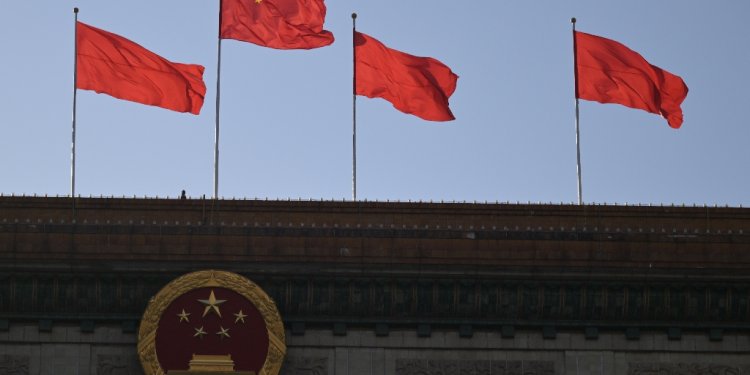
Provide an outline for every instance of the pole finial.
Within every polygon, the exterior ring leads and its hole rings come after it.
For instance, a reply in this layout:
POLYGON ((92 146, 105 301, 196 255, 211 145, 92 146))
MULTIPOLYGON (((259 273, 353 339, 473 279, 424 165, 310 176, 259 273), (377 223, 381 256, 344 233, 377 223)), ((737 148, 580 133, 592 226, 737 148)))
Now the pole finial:
POLYGON ((577 21, 575 17, 572 17, 571 19, 571 23, 575 24, 577 21))
POLYGON ((74 7, 73 11, 75 15, 76 14, 79 12, 79 8, 78 7, 74 7))
POLYGON ((357 18, 357 14, 356 13, 352 13, 351 17, 353 18, 351 19, 355 19, 357 18))

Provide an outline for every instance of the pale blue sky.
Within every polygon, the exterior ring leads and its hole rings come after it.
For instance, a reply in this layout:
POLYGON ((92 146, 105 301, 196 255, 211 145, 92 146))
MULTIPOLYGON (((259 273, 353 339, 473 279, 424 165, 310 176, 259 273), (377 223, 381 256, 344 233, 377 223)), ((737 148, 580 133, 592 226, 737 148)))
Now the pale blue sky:
MULTIPOLYGON (((620 41, 640 53, 652 63, 682 77, 691 90, 683 106, 685 121, 681 130, 672 130, 660 116, 615 105, 581 101, 581 130, 584 198, 585 202, 750 205, 749 149, 750 63, 750 2, 742 0, 712 1, 699 0, 567 1, 328 0, 327 28, 337 37, 333 46, 309 51, 279 51, 231 40, 223 42, 221 164, 220 195, 227 197, 342 199, 351 197, 351 12, 358 12, 358 29, 392 47, 415 55, 436 57, 461 76, 450 104, 457 121, 433 124, 399 112, 381 99, 358 98, 358 193, 360 199, 570 202, 576 201, 576 182, 571 17, 577 17, 579 30, 620 41)), ((73 6, 81 7, 80 20, 128 38, 173 61, 205 65, 208 91, 201 115, 195 116, 123 101, 89 91, 78 91, 77 192, 82 195, 177 196, 183 188, 193 197, 212 194, 218 0, 33 0, 4 2, 4 20, 0 25, 0 83, 0 191, 4 194, 69 194, 73 51, 73 6)))

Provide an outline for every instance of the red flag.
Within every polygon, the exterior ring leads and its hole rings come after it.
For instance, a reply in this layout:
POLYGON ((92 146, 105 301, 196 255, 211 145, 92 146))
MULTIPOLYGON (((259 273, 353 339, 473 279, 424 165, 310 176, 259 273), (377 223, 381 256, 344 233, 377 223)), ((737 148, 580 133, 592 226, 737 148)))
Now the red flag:
POLYGON ((323 29, 326 12, 326 7, 323 0, 221 0, 220 37, 224 39, 233 39, 252 43, 262 46, 279 49, 312 49, 330 45, 334 40, 333 33, 323 29))
POLYGON ((618 42, 597 36, 575 31, 577 81, 576 94, 577 98, 605 103, 615 103, 661 115, 666 118, 671 128, 679 128, 683 121, 683 114, 680 105, 687 96, 688 88, 680 77, 651 64, 639 54, 618 42))
POLYGON ((455 92, 458 76, 445 65, 434 58, 413 56, 387 47, 377 40, 363 33, 355 32, 356 94, 372 98, 379 97, 391 102, 395 108, 403 112, 415 115, 423 119, 433 121, 448 121, 456 119, 449 108, 448 98, 455 92))
POLYGON ((202 77, 204 70, 204 66, 175 63, 171 62, 133 42, 115 34, 78 22, 77 27, 77 75, 76 88, 95 91, 108 94, 116 98, 165 108, 180 112, 188 112, 198 115, 202 107, 206 90, 202 77))

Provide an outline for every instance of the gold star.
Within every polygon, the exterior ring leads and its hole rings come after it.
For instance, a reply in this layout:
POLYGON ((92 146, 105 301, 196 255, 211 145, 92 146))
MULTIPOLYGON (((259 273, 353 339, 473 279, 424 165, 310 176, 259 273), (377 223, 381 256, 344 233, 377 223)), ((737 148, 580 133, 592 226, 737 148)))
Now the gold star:
POLYGON ((202 339, 204 335, 208 334, 204 330, 202 325, 200 328, 195 328, 195 332, 194 337, 198 337, 202 339))
POLYGON ((215 333, 220 336, 221 339, 225 338, 230 338, 229 331, 229 329, 226 329, 222 327, 224 326, 220 326, 220 331, 215 333))
POLYGON ((206 305, 202 317, 205 317, 209 311, 214 311, 220 317, 222 317, 219 309, 218 305, 225 302, 227 300, 217 300, 213 290, 211 290, 210 295, 208 299, 199 299, 198 301, 206 305))
POLYGON ((182 308, 182 312, 179 314, 176 315, 180 318, 180 323, 184 321, 189 322, 189 320, 188 316, 192 314, 185 312, 184 308, 183 310, 182 308))
POLYGON ((232 314, 236 317, 235 322, 236 324, 239 320, 240 321, 244 324, 245 323, 245 319, 244 318, 248 316, 242 313, 244 312, 241 309, 238 313, 232 314))
POLYGON ((256 5, 257 4, 260 4, 263 0, 255 0, 256 5))

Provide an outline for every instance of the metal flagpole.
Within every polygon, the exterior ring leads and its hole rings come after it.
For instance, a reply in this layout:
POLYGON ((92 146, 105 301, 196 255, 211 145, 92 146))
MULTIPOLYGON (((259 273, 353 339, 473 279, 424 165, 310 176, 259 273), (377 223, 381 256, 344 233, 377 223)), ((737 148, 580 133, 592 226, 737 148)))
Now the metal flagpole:
POLYGON ((581 167, 580 146, 579 116, 579 105, 578 82, 577 55, 577 45, 575 31, 576 18, 571 18, 573 37, 574 55, 574 67, 575 89, 575 123, 576 137, 577 159, 577 177, 578 203, 579 205, 583 204, 582 189, 581 167))
POLYGON ((214 199, 218 199, 219 168, 219 145, 220 123, 220 99, 221 55, 221 48, 222 42, 221 33, 222 11, 222 0, 220 0, 219 15, 219 20, 217 62, 217 72, 216 95, 215 127, 214 174, 214 199))
POLYGON ((355 202, 357 199, 357 188, 356 169, 357 165, 356 158, 356 22, 357 14, 352 12, 353 32, 352 36, 353 40, 353 110, 353 122, 352 145, 353 156, 352 173, 352 197, 355 202))
POLYGON ((72 120, 72 131, 71 138, 72 142, 71 149, 71 198, 75 198, 75 171, 76 149, 76 118, 77 96, 77 26, 79 9, 76 6, 73 11, 74 13, 74 25, 75 29, 74 34, 74 65, 73 88, 73 97, 72 120))

